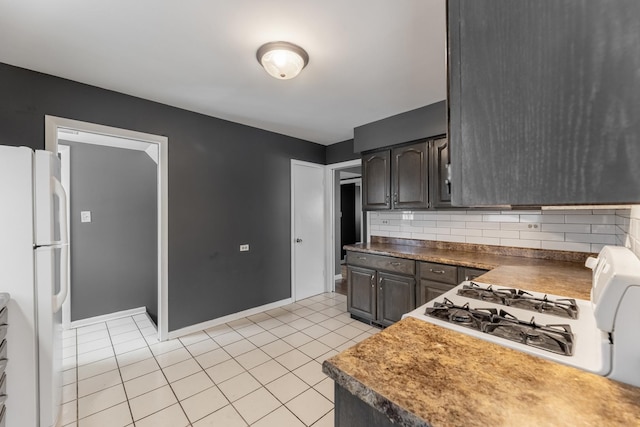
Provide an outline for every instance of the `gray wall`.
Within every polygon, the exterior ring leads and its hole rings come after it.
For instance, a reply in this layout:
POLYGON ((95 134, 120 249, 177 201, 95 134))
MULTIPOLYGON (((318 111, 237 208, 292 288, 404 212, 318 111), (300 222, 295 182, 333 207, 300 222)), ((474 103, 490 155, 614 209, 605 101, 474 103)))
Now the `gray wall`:
POLYGON ((354 128, 354 151, 361 152, 407 142, 423 138, 447 134, 447 110, 446 101, 441 101, 420 108, 402 113, 374 122, 354 128))
POLYGON ((78 320, 144 306, 152 318, 157 322, 157 165, 145 152, 64 141, 70 148, 71 169, 70 180, 71 292, 71 321, 78 320), (83 224, 80 220, 80 211, 91 211, 92 222, 83 224))
POLYGON ((333 144, 326 147, 326 157, 325 164, 331 164, 338 163, 351 160, 360 159, 360 153, 354 151, 354 139, 348 140, 333 144))
POLYGON ((169 331, 290 297, 290 160, 295 159, 324 164, 327 150, 321 145, 199 114, 154 102, 7 65, 0 65, 0 145, 23 145, 38 149, 44 149, 44 118, 46 114, 165 136, 169 139, 169 250, 168 281, 169 331), (239 253, 241 243, 249 243, 252 251, 239 253))

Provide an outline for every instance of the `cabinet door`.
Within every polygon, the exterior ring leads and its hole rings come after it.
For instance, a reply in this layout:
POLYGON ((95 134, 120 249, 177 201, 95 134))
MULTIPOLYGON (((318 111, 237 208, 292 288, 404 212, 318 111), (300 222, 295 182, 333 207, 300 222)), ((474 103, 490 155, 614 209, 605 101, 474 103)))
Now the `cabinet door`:
POLYGON ((430 168, 432 189, 432 205, 434 208, 451 207, 451 186, 450 167, 449 144, 447 138, 442 138, 434 140, 430 152, 431 164, 430 168))
POLYGON ((429 280, 421 279, 417 291, 417 306, 420 306, 438 297, 451 289, 457 285, 448 284, 429 280))
POLYGON ((378 279, 377 304, 377 321, 384 326, 388 326, 400 320, 403 314, 407 313, 415 308, 415 279, 411 277, 394 275, 386 273, 378 272, 378 279))
POLYGON ((391 208, 390 191, 390 150, 378 152, 363 155, 362 160, 363 210, 378 210, 391 208))
POLYGON ((395 209, 426 209, 429 207, 428 192, 428 155, 427 142, 425 141, 419 143, 407 146, 392 149, 392 207, 395 209))
POLYGON ((348 311, 352 314, 366 320, 374 320, 376 312, 376 274, 375 270, 364 268, 347 266, 348 281, 347 286, 347 301, 348 311))
POLYGON ((637 166, 640 155, 640 55, 640 32, 638 28, 640 0, 605 1, 571 0, 542 1, 450 0, 448 4, 449 116, 453 182, 453 205, 538 205, 640 202, 640 174, 637 166))

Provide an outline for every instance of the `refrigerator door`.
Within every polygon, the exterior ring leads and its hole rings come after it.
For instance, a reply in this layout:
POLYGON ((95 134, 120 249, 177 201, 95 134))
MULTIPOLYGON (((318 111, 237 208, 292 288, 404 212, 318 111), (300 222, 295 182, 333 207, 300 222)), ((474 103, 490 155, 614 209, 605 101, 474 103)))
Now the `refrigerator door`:
POLYGON ((66 204, 64 191, 60 182, 60 160, 53 152, 39 150, 35 152, 33 173, 34 177, 35 243, 38 246, 68 243, 68 237, 66 233, 66 217, 62 217, 66 211, 66 204))
POLYGON ((56 305, 57 295, 59 295, 62 287, 66 286, 68 245, 56 245, 52 246, 38 247, 35 252, 37 307, 39 368, 39 393, 40 427, 55 426, 60 412, 62 392, 62 311, 56 305))
POLYGON ((0 285, 2 290, 10 293, 7 343, 8 358, 11 362, 7 366, 7 393, 10 397, 8 403, 11 408, 6 414, 6 426, 37 426, 38 407, 37 402, 37 358, 35 290, 34 284, 35 274, 33 245, 35 240, 33 233, 33 150, 26 147, 0 146, 0 285))

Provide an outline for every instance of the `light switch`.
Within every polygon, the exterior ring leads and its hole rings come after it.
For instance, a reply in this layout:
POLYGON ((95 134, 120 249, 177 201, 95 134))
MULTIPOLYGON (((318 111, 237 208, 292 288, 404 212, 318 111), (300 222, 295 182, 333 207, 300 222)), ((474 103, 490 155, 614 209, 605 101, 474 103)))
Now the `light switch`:
POLYGON ((91 211, 81 211, 80 215, 81 217, 81 222, 84 223, 90 223, 91 221, 91 211))
POLYGON ((241 246, 240 244, 240 249, 241 253, 243 251, 249 251, 249 244, 243 244, 241 246))

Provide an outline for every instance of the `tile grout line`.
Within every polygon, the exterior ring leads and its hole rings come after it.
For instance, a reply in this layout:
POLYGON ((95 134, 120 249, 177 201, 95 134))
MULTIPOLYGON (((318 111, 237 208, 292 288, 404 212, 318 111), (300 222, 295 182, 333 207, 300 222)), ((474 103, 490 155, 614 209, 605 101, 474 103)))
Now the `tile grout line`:
MULTIPOLYGON (((239 354, 235 356, 231 355, 227 350, 216 341, 214 336, 211 336, 205 329, 197 332, 202 332, 208 337, 202 340, 196 341, 190 345, 210 339, 216 343, 229 357, 229 360, 233 360, 237 363, 239 363, 236 358, 240 356, 256 349, 261 349, 262 345, 259 346, 250 341, 250 337, 266 332, 268 332, 280 326, 277 326, 267 329, 259 325, 258 322, 267 321, 273 319, 279 320, 284 325, 288 325, 292 322, 300 319, 304 319, 312 324, 306 327, 307 328, 300 329, 292 327, 295 331, 282 336, 276 336, 276 340, 272 342, 280 340, 290 345, 284 338, 300 332, 311 340, 307 343, 297 346, 291 346, 295 350, 297 350, 310 359, 308 362, 304 363, 296 368, 297 369, 305 365, 314 361, 320 363, 317 359, 321 356, 313 357, 299 349, 301 346, 315 341, 330 348, 330 351, 339 351, 334 347, 330 346, 322 342, 317 339, 332 332, 336 333, 347 340, 347 342, 351 341, 355 341, 355 338, 360 337, 362 334, 371 332, 368 330, 361 330, 360 334, 353 338, 350 338, 329 329, 327 333, 321 335, 316 338, 305 333, 304 330, 317 325, 321 325, 321 323, 329 319, 333 319, 345 313, 343 312, 332 316, 322 313, 324 310, 331 309, 343 303, 343 301, 336 304, 336 298, 332 297, 333 298, 325 298, 321 301, 315 301, 304 304, 292 303, 297 305, 291 309, 284 309, 289 313, 296 316, 297 318, 293 320, 284 320, 278 319, 278 317, 266 312, 261 312, 270 317, 268 319, 264 319, 259 321, 255 321, 247 317, 237 320, 245 320, 249 323, 244 323, 240 325, 234 326, 228 323, 223 324, 232 331, 238 334, 242 337, 240 340, 227 344, 227 346, 239 341, 247 341, 254 345, 256 348, 239 354), (248 327, 252 327, 253 326, 257 326, 263 330, 254 335, 246 336, 239 332, 241 330, 248 327), (307 319, 306 316, 311 316, 317 313, 327 316, 327 318, 316 321, 307 319), (293 312, 304 309, 306 308, 311 311, 304 316, 295 313, 293 312), (325 306, 319 309, 316 308, 310 309, 309 306, 314 305, 319 303, 325 306), (331 299, 332 304, 328 305, 325 303, 331 299)), ((306 387, 304 391, 298 394, 287 401, 288 402, 296 398, 311 389, 312 389, 324 397, 323 398, 328 400, 327 397, 320 393, 315 388, 322 380, 312 385, 308 384, 305 380, 296 374, 289 368, 280 364, 275 358, 280 356, 272 357, 270 354, 266 353, 269 358, 269 360, 252 367, 249 369, 245 368, 242 364, 238 364, 242 367, 243 371, 247 373, 261 385, 257 390, 263 388, 271 395, 272 395, 279 404, 279 406, 255 421, 257 422, 282 407, 283 407, 299 419, 297 415, 289 410, 285 403, 281 402, 278 398, 273 395, 266 385, 270 384, 288 373, 293 374, 295 378, 297 378, 304 383, 306 387), (285 369, 286 373, 270 381, 266 384, 263 384, 249 371, 271 361, 274 361, 285 369)), ((136 331, 140 332, 145 342, 145 346, 139 349, 131 350, 132 352, 143 348, 147 348, 149 349, 154 360, 159 367, 173 394, 180 406, 186 417, 186 412, 171 385, 173 383, 169 381, 163 369, 158 362, 157 355, 151 350, 151 346, 145 336, 141 332, 141 328, 137 321, 133 317, 129 317, 136 327, 136 331)), ((133 415, 129 401, 129 397, 124 384, 125 382, 121 370, 120 362, 117 357, 115 350, 112 333, 105 321, 105 325, 114 355, 120 378, 127 400, 127 402, 132 419, 133 419, 133 415)), ((178 348, 184 348, 190 356, 190 359, 195 361, 201 371, 204 371, 208 378, 212 381, 213 385, 202 390, 194 395, 196 395, 212 388, 215 386, 219 389, 219 384, 214 381, 213 380, 206 371, 201 363, 196 358, 187 345, 177 338, 181 347, 178 348)), ((77 362, 78 356, 77 348, 78 344, 76 340, 76 387, 77 393, 76 397, 79 402, 78 391, 79 393, 79 367, 77 362)), ((174 405, 172 404, 140 419, 146 418, 174 405)), ((236 407, 233 402, 232 402, 222 393, 229 404, 237 411, 236 407)), ((340 319, 334 319, 343 324, 339 329, 350 324, 352 322, 345 323, 340 319)), ((321 419, 328 414, 332 410, 330 410, 314 421, 313 425, 321 419)), ((254 390, 238 398, 235 402, 256 391, 254 390)), ((239 374, 227 379, 222 382, 225 382, 242 374, 239 374)), ((76 406, 77 415, 79 415, 79 405, 76 406)), ((218 411, 214 411, 204 416, 208 416, 218 411)), ((238 413, 246 423, 246 419, 238 412, 238 413)), ((190 376, 191 375, 186 376, 175 381, 181 380, 190 376)), ((168 365, 169 367, 183 361, 168 365)), ((98 413, 110 408, 106 408, 101 411, 95 412, 98 413)), ((280 316, 286 314, 280 312, 280 316)), ((346 342, 338 346, 339 347, 347 343, 346 342)), ((212 367, 218 365, 219 364, 212 365, 212 367)), ((218 336, 222 335, 225 333, 217 335, 218 336)), ((190 422, 189 418, 186 419, 190 422)), ((77 337, 77 331, 76 333, 76 339, 77 337)))
MULTIPOLYGON (((120 366, 115 349, 110 329, 108 323, 105 322, 107 328, 107 332, 109 339, 111 343, 118 372, 125 395, 127 405, 131 419, 135 426, 135 421, 133 415, 128 394, 125 386, 124 385, 124 380, 121 373, 120 366)), ((135 320, 131 317, 132 320, 138 329, 139 329, 135 320)))

